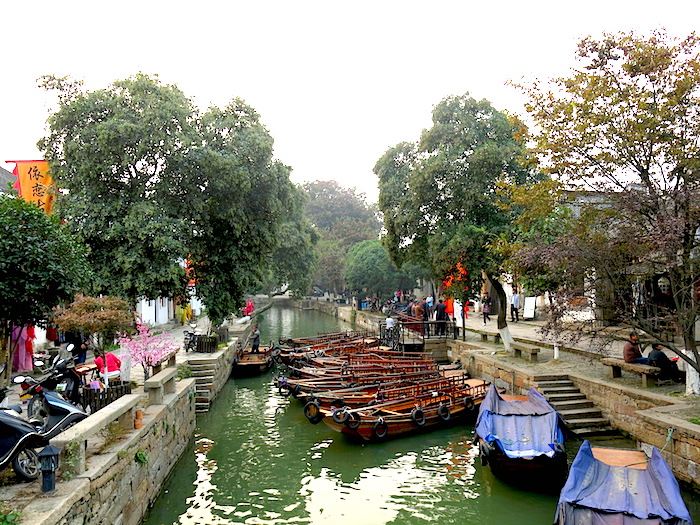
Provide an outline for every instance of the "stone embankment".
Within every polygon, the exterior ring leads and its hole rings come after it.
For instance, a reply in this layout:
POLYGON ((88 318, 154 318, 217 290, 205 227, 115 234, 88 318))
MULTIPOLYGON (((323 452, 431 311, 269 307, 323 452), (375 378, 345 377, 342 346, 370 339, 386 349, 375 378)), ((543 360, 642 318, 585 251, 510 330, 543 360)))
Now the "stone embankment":
POLYGON ((451 359, 460 361, 473 377, 484 378, 511 393, 522 394, 555 376, 568 379, 599 410, 603 417, 616 429, 636 440, 640 449, 650 452, 652 446, 658 448, 669 464, 678 479, 690 485, 696 490, 700 490, 700 425, 696 423, 700 406, 700 400, 682 396, 682 384, 665 387, 641 388, 641 378, 630 374, 617 379, 606 377, 607 369, 594 357, 562 351, 559 359, 553 360, 551 353, 544 355, 540 362, 534 363, 513 356, 505 351, 502 345, 491 344, 487 346, 475 341, 449 341, 449 355, 451 359))

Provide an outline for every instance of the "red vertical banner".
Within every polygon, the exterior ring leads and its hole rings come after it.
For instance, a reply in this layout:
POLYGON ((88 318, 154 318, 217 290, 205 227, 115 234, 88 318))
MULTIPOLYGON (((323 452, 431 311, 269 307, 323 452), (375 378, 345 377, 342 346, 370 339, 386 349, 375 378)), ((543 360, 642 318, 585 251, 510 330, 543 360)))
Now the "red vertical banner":
POLYGON ((49 166, 47 162, 43 160, 36 160, 34 161, 6 161, 17 163, 12 173, 17 177, 17 181, 14 186, 19 192, 21 198, 35 204, 48 214, 51 213, 55 190, 53 186, 53 181, 49 170, 49 166))

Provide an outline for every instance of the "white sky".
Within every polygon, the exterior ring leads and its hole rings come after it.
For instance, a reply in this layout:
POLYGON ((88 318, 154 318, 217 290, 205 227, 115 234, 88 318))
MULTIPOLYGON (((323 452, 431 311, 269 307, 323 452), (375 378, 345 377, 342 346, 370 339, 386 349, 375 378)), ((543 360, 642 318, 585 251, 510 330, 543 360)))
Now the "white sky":
POLYGON ((582 36, 632 29, 643 32, 664 26, 674 36, 686 36, 699 25, 700 3, 696 0, 652 2, 648 0, 530 1, 421 1, 408 0, 302 1, 123 0, 119 2, 5 0, 0 7, 2 34, 0 101, 0 166, 13 170, 6 160, 42 158, 35 144, 45 133, 45 119, 55 103, 54 96, 38 89, 36 81, 43 74, 68 75, 84 81, 86 89, 98 89, 139 72, 158 76, 163 83, 176 85, 200 107, 222 106, 237 96, 253 107, 275 140, 275 156, 292 167, 294 182, 334 179, 367 194, 369 200, 377 200, 377 180, 371 170, 381 154, 401 141, 417 141, 422 129, 429 127, 432 107, 446 96, 469 93, 476 99, 486 98, 498 109, 523 114, 521 95, 505 81, 560 76, 575 66, 575 45, 582 36))

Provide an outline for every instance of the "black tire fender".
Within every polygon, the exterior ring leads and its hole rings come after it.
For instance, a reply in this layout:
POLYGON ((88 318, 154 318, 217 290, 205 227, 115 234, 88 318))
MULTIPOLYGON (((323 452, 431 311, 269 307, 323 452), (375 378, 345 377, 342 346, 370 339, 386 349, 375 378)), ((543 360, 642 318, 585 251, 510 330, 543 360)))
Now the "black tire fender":
POLYGON ((426 417, 424 412, 422 408, 417 407, 412 410, 411 415, 412 420, 417 426, 421 426, 425 425, 426 421, 426 417))
POLYGON ((360 426, 361 422, 361 418, 355 413, 348 413, 348 418, 345 424, 348 428, 354 430, 358 428, 360 426))
POLYGON ((278 390, 280 395, 284 397, 288 397, 291 395, 291 391, 290 386, 287 382, 284 382, 279 385, 278 390))
POLYGON ((437 410, 437 414, 442 420, 446 422, 450 420, 451 416, 451 412, 448 406, 444 404, 440 404, 437 410))
POLYGON ((472 410, 475 408, 475 404, 473 398, 469 397, 465 397, 464 402, 464 407, 468 410, 472 410))
POLYGON ((479 450, 481 461, 481 466, 487 466, 489 462, 489 454, 492 448, 484 441, 479 442, 479 450))
POLYGON ((387 434, 388 430, 388 426, 384 419, 380 417, 375 423, 373 427, 374 434, 378 438, 384 438, 387 434))
POLYGON ((332 418, 337 424, 343 424, 347 422, 350 416, 349 413, 345 407, 333 411, 332 418))
POLYGON ((314 400, 307 403, 304 407, 304 413, 307 418, 312 424, 316 424, 320 422, 324 417, 321 411, 320 406, 318 402, 314 400))

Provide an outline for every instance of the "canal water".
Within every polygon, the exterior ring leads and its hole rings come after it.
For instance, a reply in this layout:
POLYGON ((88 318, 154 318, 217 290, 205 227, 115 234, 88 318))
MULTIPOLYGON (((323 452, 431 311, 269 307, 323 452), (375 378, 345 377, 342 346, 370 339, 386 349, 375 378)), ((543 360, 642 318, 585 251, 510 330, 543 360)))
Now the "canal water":
MULTIPOLYGON (((558 497, 510 488, 492 476, 489 468, 481 466, 473 440, 473 426, 462 426, 376 444, 363 445, 349 441, 323 424, 313 425, 308 422, 298 401, 280 396, 272 383, 274 371, 261 377, 230 380, 213 404, 212 411, 198 419, 195 438, 176 467, 144 523, 148 525, 175 524, 327 524, 331 525, 436 524, 493 525, 497 524, 540 525, 553 523, 558 497)), ((261 341, 352 329, 334 318, 314 311, 277 307, 267 312, 261 326, 261 341)), ((579 444, 569 444, 570 454, 574 456, 579 444)), ((699 523, 696 504, 690 513, 699 523)))

